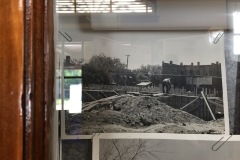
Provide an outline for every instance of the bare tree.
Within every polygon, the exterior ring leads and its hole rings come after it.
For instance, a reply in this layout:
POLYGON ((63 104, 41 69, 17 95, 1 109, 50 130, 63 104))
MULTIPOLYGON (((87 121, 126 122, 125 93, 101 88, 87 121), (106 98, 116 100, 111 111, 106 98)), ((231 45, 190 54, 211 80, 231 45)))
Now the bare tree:
POLYGON ((122 140, 112 139, 114 140, 104 140, 101 142, 100 155, 100 160, 133 160, 144 159, 159 160, 159 158, 156 153, 163 152, 159 150, 160 146, 160 143, 156 145, 147 145, 147 141, 145 140, 128 140, 123 142, 122 140))

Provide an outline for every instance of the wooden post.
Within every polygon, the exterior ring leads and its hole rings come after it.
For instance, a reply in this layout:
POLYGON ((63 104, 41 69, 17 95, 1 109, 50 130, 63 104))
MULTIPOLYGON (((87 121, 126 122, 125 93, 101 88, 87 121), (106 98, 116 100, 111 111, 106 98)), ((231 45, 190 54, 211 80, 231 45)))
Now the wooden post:
POLYGON ((208 95, 207 94, 207 88, 204 89, 204 94, 208 95))
POLYGON ((187 107, 193 103, 200 98, 198 97, 196 98, 184 106, 180 108, 181 110, 187 107))
POLYGON ((214 88, 214 95, 216 98, 216 88, 214 88))
POLYGON ((209 112, 210 112, 213 119, 216 120, 216 119, 209 105, 206 97, 205 96, 203 90, 201 93, 204 100, 208 108, 209 112))
POLYGON ((83 91, 86 95, 90 97, 93 101, 97 100, 85 91, 83 91))
POLYGON ((117 96, 118 94, 114 89, 113 91, 117 96))

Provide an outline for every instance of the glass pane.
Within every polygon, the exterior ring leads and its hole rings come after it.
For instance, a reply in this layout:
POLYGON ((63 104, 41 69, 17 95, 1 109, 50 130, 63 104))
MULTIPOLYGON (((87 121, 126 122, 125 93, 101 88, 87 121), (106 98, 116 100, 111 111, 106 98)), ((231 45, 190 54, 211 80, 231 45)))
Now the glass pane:
MULTIPOLYGON (((238 110, 235 106, 239 103, 238 99, 239 77, 239 31, 238 26, 239 2, 226 2, 226 0, 191 1, 187 0, 180 1, 174 0, 56 0, 56 11, 59 15, 59 27, 61 43, 58 47, 60 57, 57 75, 62 78, 56 79, 56 84, 63 87, 58 90, 57 105, 63 103, 65 111, 62 118, 62 139, 94 139, 95 133, 100 133, 105 136, 113 134, 120 136, 133 132, 136 137, 143 134, 150 137, 152 132, 156 134, 167 133, 171 135, 186 134, 199 135, 206 134, 213 136, 228 134, 232 131, 237 129, 238 124, 238 110)), ((98 148, 93 151, 97 154, 102 151, 98 148)), ((98 145, 98 137, 93 143, 98 145)))
POLYGON ((64 41, 60 38, 59 37, 57 44, 56 44, 55 61, 55 69, 56 67, 55 74, 55 86, 56 90, 55 94, 56 98, 56 109, 58 110, 62 110, 63 106, 63 84, 63 72, 64 68, 63 63, 63 54, 64 54, 62 49, 63 45, 64 44, 60 41, 64 41))

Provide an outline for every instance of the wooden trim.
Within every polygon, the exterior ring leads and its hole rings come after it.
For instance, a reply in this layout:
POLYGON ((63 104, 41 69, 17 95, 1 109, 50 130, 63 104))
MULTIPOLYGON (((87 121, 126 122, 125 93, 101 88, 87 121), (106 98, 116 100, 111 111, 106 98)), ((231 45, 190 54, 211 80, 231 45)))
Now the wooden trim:
POLYGON ((25 12, 25 20, 24 18, 25 26, 24 32, 25 36, 24 42, 25 46, 25 57, 24 71, 25 75, 24 80, 24 115, 25 113, 24 126, 25 135, 24 138, 24 160, 46 160, 50 159, 51 155, 51 125, 53 109, 54 93, 54 67, 53 32, 53 2, 50 0, 24 0, 25 12))
POLYGON ((45 49, 45 65, 44 63, 45 69, 45 80, 46 87, 44 88, 45 92, 45 98, 46 102, 45 106, 46 110, 45 111, 47 115, 46 116, 45 137, 45 145, 48 145, 48 147, 45 147, 45 155, 44 159, 51 159, 52 150, 51 149, 53 148, 54 144, 51 143, 54 135, 52 133, 52 129, 54 128, 53 123, 53 114, 55 109, 54 102, 55 97, 54 94, 54 80, 55 70, 54 41, 54 25, 53 4, 54 4, 52 0, 45 0, 45 11, 44 24, 46 24, 44 27, 44 35, 45 35, 44 39, 45 45, 44 43, 45 49))
POLYGON ((31 100, 33 96, 32 92, 33 70, 33 63, 32 65, 33 57, 32 49, 33 43, 32 37, 33 31, 33 27, 31 21, 33 17, 32 8, 32 1, 30 0, 31 1, 26 0, 25 2, 24 11, 24 20, 25 24, 24 31, 24 44, 25 48, 24 49, 24 87, 23 102, 24 126, 24 136, 23 138, 24 142, 23 159, 26 160, 30 160, 32 156, 32 146, 33 132, 32 134, 33 126, 33 121, 32 117, 33 109, 32 111, 33 105, 33 104, 31 100))
POLYGON ((0 4, 2 7, 0 10, 0 16, 1 14, 0 23, 1 32, 0 41, 0 73, 1 71, 0 77, 1 81, 0 86, 0 130, 0 143, 1 141, 0 150, 0 160, 22 160, 23 140, 22 141, 23 133, 23 120, 22 109, 23 75, 23 56, 24 52, 23 47, 23 7, 20 0, 1 0, 0 4))

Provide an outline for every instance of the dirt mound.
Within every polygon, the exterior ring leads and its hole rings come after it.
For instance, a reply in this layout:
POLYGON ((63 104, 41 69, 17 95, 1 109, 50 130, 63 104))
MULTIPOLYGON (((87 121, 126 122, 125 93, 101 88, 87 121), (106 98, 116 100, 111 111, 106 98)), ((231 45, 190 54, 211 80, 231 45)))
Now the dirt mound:
POLYGON ((113 105, 113 109, 125 114, 129 117, 135 121, 139 122, 139 124, 145 126, 149 126, 153 124, 166 123, 197 123, 202 124, 206 123, 205 121, 188 113, 187 112, 172 108, 164 103, 160 102, 156 97, 146 97, 140 96, 142 97, 124 97, 120 99, 115 101, 113 105))
MULTIPOLYGON (((96 132, 110 132, 109 129, 113 132, 120 132, 118 130, 109 128, 111 127, 106 128, 106 126, 117 126, 125 128, 120 131, 122 132, 128 132, 127 128, 131 129, 140 130, 144 128, 148 128, 155 125, 162 125, 175 124, 181 126, 185 126, 191 123, 204 125, 208 123, 207 122, 186 112, 181 110, 175 109, 161 102, 155 97, 142 96, 134 97, 126 96, 115 100, 111 103, 97 105, 89 110, 81 114, 74 115, 66 114, 66 133, 71 134, 90 134, 96 132)), ((138 131, 141 132, 146 132, 144 131, 138 131)))

